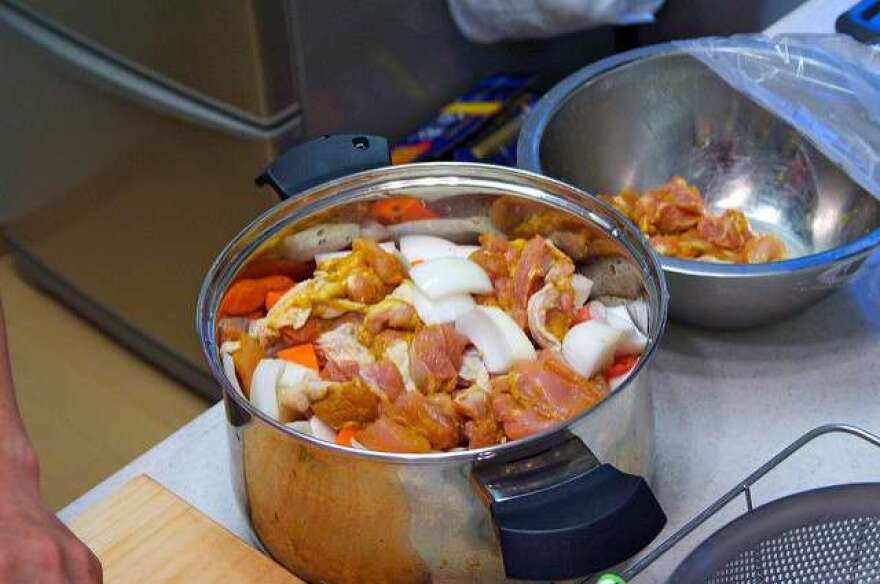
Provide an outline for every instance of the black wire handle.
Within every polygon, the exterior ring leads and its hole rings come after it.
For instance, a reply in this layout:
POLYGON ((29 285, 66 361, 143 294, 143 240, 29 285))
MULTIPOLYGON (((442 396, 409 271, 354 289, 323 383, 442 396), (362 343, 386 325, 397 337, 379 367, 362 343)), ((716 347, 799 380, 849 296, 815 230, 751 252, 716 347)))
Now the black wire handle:
MULTIPOLYGON (((743 493, 746 499, 747 513, 753 510, 751 487, 765 475, 817 437, 832 433, 843 433, 855 436, 880 448, 880 437, 859 427, 843 423, 833 423, 820 426, 809 431, 780 452, 700 513, 667 539, 623 572, 621 576, 610 575, 601 577, 598 583, 628 581, 643 571, 655 561, 738 496, 743 493)), ((580 583, 587 582, 587 578, 580 583)))

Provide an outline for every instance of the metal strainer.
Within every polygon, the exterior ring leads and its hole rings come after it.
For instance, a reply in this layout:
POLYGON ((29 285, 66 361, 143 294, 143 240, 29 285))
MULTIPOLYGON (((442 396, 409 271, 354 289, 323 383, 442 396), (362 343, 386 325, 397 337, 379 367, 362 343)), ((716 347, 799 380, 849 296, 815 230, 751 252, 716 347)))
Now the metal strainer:
POLYGON ((829 424, 810 431, 770 460, 622 574, 622 578, 608 575, 599 579, 599 584, 630 580, 740 494, 746 495, 747 512, 716 532, 692 551, 678 567, 668 581, 677 584, 707 583, 712 584, 880 584, 880 483, 855 483, 819 488, 784 497, 753 509, 750 488, 763 476, 816 437, 831 433, 847 433, 880 447, 880 437, 855 426, 843 424, 829 424))
POLYGON ((748 584, 759 583, 802 584, 859 583, 880 582, 880 482, 836 486, 803 492, 771 502, 733 521, 698 546, 679 566, 669 581, 678 583, 703 582, 711 584, 748 584))

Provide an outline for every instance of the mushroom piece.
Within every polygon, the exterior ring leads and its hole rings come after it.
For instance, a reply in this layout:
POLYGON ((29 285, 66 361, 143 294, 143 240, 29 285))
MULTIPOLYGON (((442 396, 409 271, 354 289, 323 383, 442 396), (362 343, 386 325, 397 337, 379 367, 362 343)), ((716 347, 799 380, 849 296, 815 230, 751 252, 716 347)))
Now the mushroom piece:
POLYGON ((591 297, 616 296, 634 300, 639 297, 643 289, 641 274, 638 269, 632 262, 620 257, 603 257, 588 265, 580 268, 579 272, 594 282, 591 292, 591 297))
POLYGON ((346 223, 332 224, 328 223, 315 226, 285 237, 281 247, 284 256, 290 259, 300 261, 309 261, 319 254, 343 250, 352 244, 353 240, 360 236, 361 228, 357 223, 346 223))
POLYGON ((378 225, 364 226, 363 236, 379 240, 391 238, 398 239, 405 236, 416 235, 425 235, 443 238, 455 243, 465 244, 474 242, 481 234, 502 234, 492 223, 487 216, 475 216, 466 218, 451 218, 431 219, 408 222, 385 226, 378 225))

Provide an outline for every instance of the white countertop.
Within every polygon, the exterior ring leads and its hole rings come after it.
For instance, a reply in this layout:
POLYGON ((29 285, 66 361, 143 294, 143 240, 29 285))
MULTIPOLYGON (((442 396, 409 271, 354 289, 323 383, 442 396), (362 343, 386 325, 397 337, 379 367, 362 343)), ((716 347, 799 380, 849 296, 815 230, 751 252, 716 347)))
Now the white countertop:
MULTIPOLYGON (((850 422, 880 434, 880 273, 880 254, 868 263, 854 282, 799 316, 776 325, 737 333, 716 333, 670 324, 652 370, 655 395, 657 451, 654 489, 670 520, 658 542, 674 531, 784 447, 811 428, 829 422, 850 422)), ((58 516, 66 522, 137 474, 147 474, 241 538, 253 542, 245 517, 236 506, 231 486, 223 405, 218 404, 62 510, 58 516)), ((831 483, 880 479, 880 452, 846 437, 825 437, 817 441, 761 481, 753 491, 756 504, 800 490, 831 483)), ((798 32, 832 32, 834 20, 855 0, 810 0, 768 29, 767 33, 798 32)), ((739 499, 717 517, 654 564, 634 582, 663 582, 689 549, 745 508, 739 499)))

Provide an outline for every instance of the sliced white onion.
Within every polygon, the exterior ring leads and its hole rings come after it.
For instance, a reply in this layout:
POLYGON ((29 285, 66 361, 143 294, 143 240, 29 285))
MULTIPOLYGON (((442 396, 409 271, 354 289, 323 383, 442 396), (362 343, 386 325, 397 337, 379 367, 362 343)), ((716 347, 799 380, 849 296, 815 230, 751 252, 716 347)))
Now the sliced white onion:
POLYGON ((413 286, 412 291, 413 303, 420 319, 427 325, 438 324, 455 321, 459 316, 472 310, 477 304, 469 294, 456 294, 437 299, 432 299, 413 286))
POLYGON ((256 319, 249 322, 247 334, 254 338, 260 338, 264 332, 266 327, 266 318, 256 319))
POLYGON ((627 380, 633 370, 629 371, 616 377, 610 378, 608 381, 609 391, 613 391, 617 389, 623 382, 627 380))
POLYGON ((597 320, 605 322, 607 318, 607 308, 602 302, 595 300, 590 302, 585 306, 588 308, 591 320, 597 320))
POLYGON ((243 393, 239 384, 235 370, 234 362, 231 354, 225 352, 221 352, 221 359, 224 372, 227 378, 233 386, 239 393, 243 393))
POLYGON ((588 300, 592 289, 593 283, 588 277, 576 273, 572 275, 572 286, 574 290, 574 299, 575 307, 578 308, 582 307, 588 300))
POLYGON ((475 308, 474 310, 463 315, 456 319, 456 330, 470 340, 480 353, 487 368, 492 373, 502 373, 508 370, 512 362, 512 350, 506 342, 491 317, 479 308, 475 308))
POLYGON ((313 416, 308 420, 311 428, 311 434, 317 438, 330 442, 335 442, 336 438, 336 433, 333 428, 316 416, 313 416))
POLYGON ((330 252, 315 254, 314 259, 317 265, 320 265, 328 261, 342 258, 347 256, 352 252, 348 251, 340 251, 336 252, 330 252))
POLYGON ((400 238, 400 252, 410 263, 418 261, 429 261, 435 259, 447 257, 458 257, 456 253, 456 244, 446 239, 438 237, 426 235, 408 235, 400 238))
POLYGON ((479 265, 469 260, 460 258, 441 258, 421 263, 411 269, 410 276, 417 287, 428 296, 433 299, 459 294, 468 294, 472 293, 483 294, 491 293, 493 289, 488 275, 479 265))
POLYGON ((577 372, 586 377, 592 377, 608 367, 613 363, 616 347, 623 335, 621 331, 609 325, 596 320, 589 320, 571 328, 564 338, 562 350, 566 362, 577 372))
POLYGON ((534 348, 526 335, 507 314, 497 307, 478 307, 458 318, 455 323, 457 331, 469 339, 479 352, 489 372, 494 373, 503 373, 509 370, 515 360, 522 359, 534 359, 536 355, 534 348))
POLYGON ((250 401, 255 407, 276 419, 280 418, 276 387, 285 367, 285 361, 276 359, 262 359, 255 369, 251 380, 250 395, 250 401))
POLYGON ((457 245, 455 251, 455 257, 459 257, 464 259, 468 259, 472 253, 480 249, 480 246, 472 245, 457 245))
POLYGON ((622 337, 615 350, 615 355, 626 355, 641 354, 645 349, 647 345, 647 337, 640 332, 631 318, 625 306, 607 307, 606 319, 609 325, 622 332, 622 337))
POLYGON ((479 246, 469 245, 460 245, 443 238, 426 235, 408 235, 400 238, 400 252, 409 264, 450 257, 466 259, 475 251, 479 249, 479 246))
POLYGON ((511 349, 513 360, 534 360, 537 356, 534 346, 526 334, 508 314, 498 307, 481 307, 482 311, 486 313, 492 320, 511 349))
POLYGON ((240 349, 241 345, 240 341, 235 341, 229 340, 222 343, 219 350, 223 353, 232 354, 240 349))
MULTIPOLYGON (((327 261, 338 259, 348 256, 352 252, 349 250, 344 251, 319 253, 314 256, 314 259, 317 265, 319 265, 327 261)), ((377 244, 388 253, 396 254, 397 250, 395 243, 392 241, 388 241, 377 244)))
POLYGON ((416 289, 412 282, 409 280, 405 280, 391 292, 388 297, 401 300, 411 305, 414 304, 414 297, 416 289))
POLYGON ((286 423, 286 427, 287 426, 302 434, 309 435, 313 435, 312 427, 309 421, 299 420, 300 421, 290 422, 286 423))

